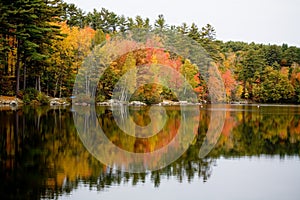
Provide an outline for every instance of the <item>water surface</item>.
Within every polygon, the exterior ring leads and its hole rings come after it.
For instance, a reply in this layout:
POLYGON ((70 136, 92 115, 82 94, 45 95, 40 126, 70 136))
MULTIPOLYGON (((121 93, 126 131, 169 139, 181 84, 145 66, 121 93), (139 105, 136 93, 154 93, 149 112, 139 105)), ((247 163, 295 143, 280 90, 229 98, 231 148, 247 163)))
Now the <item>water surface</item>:
MULTIPOLYGON (((200 159, 198 155, 209 125, 211 121, 210 117, 215 110, 207 106, 200 108, 199 127, 195 132, 195 138, 186 152, 172 164, 158 171, 137 174, 122 172, 104 165, 92 156, 86 149, 77 133, 74 123, 72 109, 68 107, 64 108, 44 107, 25 107, 15 110, 0 107, 0 193, 1 199, 132 199, 193 199, 197 198, 206 199, 300 199, 300 171, 300 107, 296 106, 270 105, 253 106, 249 105, 221 105, 218 109, 224 110, 226 114, 224 126, 220 137, 214 149, 205 158, 200 159)), ((152 151, 168 143, 176 134, 181 113, 179 107, 166 107, 168 118, 166 125, 160 135, 147 140, 134 138, 123 133, 116 124, 110 107, 96 107, 99 124, 113 143, 129 151, 141 153, 145 151, 152 151)), ((137 124, 144 126, 149 123, 149 108, 131 108, 129 114, 137 124)))

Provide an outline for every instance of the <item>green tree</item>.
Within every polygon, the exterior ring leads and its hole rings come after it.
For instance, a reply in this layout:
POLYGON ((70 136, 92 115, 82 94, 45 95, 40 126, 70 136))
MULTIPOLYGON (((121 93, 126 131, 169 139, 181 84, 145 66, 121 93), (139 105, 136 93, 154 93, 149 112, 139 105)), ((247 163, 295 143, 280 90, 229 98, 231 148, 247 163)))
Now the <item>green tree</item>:
POLYGON ((61 8, 63 11, 63 13, 62 20, 67 21, 67 24, 72 27, 75 26, 82 28, 84 28, 87 24, 87 23, 86 19, 85 14, 82 9, 78 8, 74 5, 76 4, 68 4, 64 2, 61 6, 61 8))
POLYGON ((107 33, 114 32, 118 31, 117 30, 118 23, 119 21, 119 17, 113 12, 111 12, 104 8, 102 8, 100 12, 101 16, 102 20, 103 18, 102 30, 107 33))
POLYGON ((294 62, 300 64, 300 48, 294 47, 296 46, 293 46, 289 47, 284 51, 283 56, 283 64, 286 65, 291 66, 294 62))
MULTIPOLYGON (((52 0, 48 1, 44 0, 34 0, 30 1, 20 0, 15 1, 2 1, 1 5, 3 13, 3 23, 0 28, 1 30, 0 34, 6 38, 13 38, 13 42, 8 49, 7 46, 7 39, 1 41, 2 45, 5 48, 4 55, 8 57, 7 50, 14 51, 16 55, 14 63, 15 63, 13 76, 15 76, 16 82, 15 90, 17 95, 20 89, 21 68, 23 69, 24 77, 23 83, 25 89, 27 66, 31 67, 29 75, 35 75, 37 89, 40 89, 40 74, 47 62, 46 60, 49 49, 50 40, 56 36, 59 32, 57 27, 50 24, 58 19, 54 17, 60 16, 60 0, 52 0)), ((3 60, 7 60, 7 57, 3 60)))
POLYGON ((214 27, 209 24, 205 25, 207 26, 202 27, 201 33, 201 37, 202 39, 206 39, 212 41, 216 39, 216 32, 214 28, 214 27))
POLYGON ((208 24, 204 27, 202 27, 200 34, 200 38, 199 42, 202 46, 208 53, 210 56, 214 61, 218 61, 221 59, 219 53, 219 47, 216 42, 215 40, 216 38, 216 32, 214 28, 209 24, 208 24))
POLYGON ((297 103, 300 103, 300 81, 297 80, 295 83, 294 90, 295 88, 295 97, 294 98, 297 103))
POLYGON ((189 32, 189 28, 187 24, 186 23, 182 23, 182 25, 177 27, 177 31, 182 34, 185 35, 187 35, 189 32))
MULTIPOLYGON (((198 70, 197 66, 192 64, 189 60, 185 60, 181 67, 180 68, 180 72, 184 78, 187 82, 186 84, 189 84, 194 90, 197 86, 198 87, 199 82, 196 78, 198 73, 198 70)), ((183 90, 182 92, 183 96, 187 97, 186 96, 187 85, 182 85, 185 86, 181 89, 183 90)))
POLYGON ((158 14, 158 19, 155 20, 155 25, 154 23, 155 28, 160 29, 158 30, 163 30, 169 26, 166 24, 166 21, 163 15, 161 13, 159 16, 158 14))
POLYGON ((264 67, 265 66, 263 58, 260 52, 256 50, 251 49, 244 53, 244 54, 241 59, 239 64, 238 75, 238 80, 242 81, 243 83, 243 89, 242 98, 252 98, 252 87, 255 80, 255 72, 256 72, 260 73, 264 67))
POLYGON ((125 32, 128 28, 128 20, 124 17, 126 16, 122 15, 119 17, 118 27, 120 32, 125 32))
POLYGON ((244 42, 237 42, 233 41, 229 41, 224 43, 223 43, 221 47, 222 51, 225 52, 238 52, 244 50, 246 47, 247 49, 248 44, 244 42))
POLYGON ((256 97, 256 98, 263 102, 277 102, 275 103, 284 102, 290 100, 293 96, 295 91, 287 76, 281 73, 277 70, 273 69, 273 67, 267 66, 262 73, 261 77, 261 81, 260 85, 255 88, 256 92, 255 91, 256 97))
POLYGON ((189 37, 198 42, 199 42, 199 41, 201 37, 201 33, 200 35, 199 30, 196 24, 194 23, 193 22, 188 32, 188 37, 189 37))
POLYGON ((99 12, 95 9, 93 9, 93 12, 89 12, 86 17, 87 24, 93 28, 94 30, 103 29, 102 25, 103 23, 102 16, 101 18, 101 13, 99 12))
POLYGON ((95 35, 92 41, 92 48, 100 44, 101 44, 106 41, 106 36, 104 32, 100 29, 98 29, 97 31, 96 29, 95 35))
POLYGON ((266 63, 268 66, 272 66, 275 62, 280 63, 282 59, 282 48, 276 45, 266 45, 268 46, 264 46, 262 49, 266 63))

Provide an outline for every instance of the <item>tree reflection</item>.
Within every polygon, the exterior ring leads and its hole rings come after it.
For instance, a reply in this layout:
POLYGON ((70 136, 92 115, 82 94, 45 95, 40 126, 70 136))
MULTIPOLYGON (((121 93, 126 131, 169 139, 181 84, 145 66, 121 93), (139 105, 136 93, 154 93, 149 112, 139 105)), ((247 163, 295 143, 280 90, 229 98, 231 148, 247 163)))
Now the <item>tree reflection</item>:
MULTIPOLYGON (((158 171, 137 174, 122 172, 108 167, 102 164, 97 160, 86 150, 77 134, 74 124, 71 111, 67 108, 34 107, 26 107, 16 110, 5 109, 1 108, 0 115, 0 195, 5 199, 38 199, 42 197, 55 198, 64 193, 69 193, 82 183, 100 191, 109 186, 123 183, 135 185, 146 181, 146 177, 149 176, 155 187, 159 187, 161 179, 175 177, 180 182, 187 180, 189 182, 196 178, 207 182, 212 174, 212 167, 219 156, 230 157, 272 155, 300 155, 300 107, 285 107, 263 106, 259 109, 253 106, 239 106, 223 105, 227 109, 224 128, 216 146, 206 159, 198 158, 198 153, 206 133, 212 111, 205 107, 201 109, 199 120, 199 126, 195 140, 190 147, 180 158, 170 165, 158 171)), ((99 123, 111 141, 117 145, 133 152, 139 152, 145 149, 149 151, 160 147, 167 143, 176 134, 178 122, 166 123, 167 128, 162 132, 159 138, 155 136, 151 139, 143 140, 127 136, 118 129, 113 119, 111 110, 104 107, 97 107, 97 114, 99 123)), ((147 111, 140 110, 130 110, 130 114, 141 126, 149 123, 147 111)), ((177 109, 172 109, 168 111, 168 118, 175 119, 180 113, 177 109)))

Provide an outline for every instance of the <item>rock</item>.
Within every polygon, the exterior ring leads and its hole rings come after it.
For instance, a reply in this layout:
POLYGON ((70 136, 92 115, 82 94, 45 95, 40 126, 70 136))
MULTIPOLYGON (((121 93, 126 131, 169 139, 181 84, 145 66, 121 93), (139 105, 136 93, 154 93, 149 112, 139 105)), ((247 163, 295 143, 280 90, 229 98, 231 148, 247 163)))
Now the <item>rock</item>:
POLYGON ((75 104, 74 102, 74 105, 79 106, 90 106, 90 104, 85 102, 81 102, 80 104, 80 102, 76 102, 75 104))
POLYGON ((185 105, 189 103, 186 101, 179 101, 180 106, 181 105, 185 105))
POLYGON ((54 100, 53 100, 51 100, 49 104, 51 105, 49 106, 56 106, 60 104, 56 101, 54 100))
POLYGON ((163 100, 164 101, 160 103, 157 105, 164 106, 170 106, 177 105, 175 106, 180 105, 201 105, 201 103, 194 103, 186 101, 177 101, 163 100))
POLYGON ((23 104, 23 101, 15 97, 11 96, 0 96, 0 105, 5 105, 16 106, 20 104, 23 104))
POLYGON ((206 100, 202 100, 202 103, 206 104, 208 102, 206 100))
POLYGON ((51 98, 49 102, 50 106, 63 106, 61 105, 66 106, 70 105, 71 104, 64 99, 62 98, 51 98))
POLYGON ((102 102, 98 102, 97 105, 104 106, 113 106, 124 105, 128 105, 128 102, 126 101, 121 101, 114 99, 110 99, 110 100, 102 102))
POLYGON ((69 103, 64 101, 64 103, 63 101, 61 105, 65 106, 69 106, 71 104, 69 103))
POLYGON ((97 105, 104 106, 108 106, 111 105, 107 102, 98 102, 97 105))
POLYGON ((106 102, 108 102, 110 106, 117 105, 124 105, 128 104, 128 102, 122 101, 115 99, 111 99, 106 102))
POLYGON ((14 100, 13 100, 11 101, 10 101, 9 105, 12 106, 18 106, 18 102, 14 100))
POLYGON ((108 103, 111 105, 112 104, 118 104, 119 102, 119 100, 115 99, 111 99, 109 101, 108 99, 108 103))
POLYGON ((84 106, 89 106, 91 104, 85 103, 87 102, 82 102, 81 105, 84 106))
POLYGON ((158 104, 158 105, 162 106, 166 106, 175 105, 175 102, 168 100, 162 100, 164 101, 158 104))
POLYGON ((147 104, 143 102, 137 101, 133 101, 129 103, 129 105, 134 106, 146 106, 147 104))

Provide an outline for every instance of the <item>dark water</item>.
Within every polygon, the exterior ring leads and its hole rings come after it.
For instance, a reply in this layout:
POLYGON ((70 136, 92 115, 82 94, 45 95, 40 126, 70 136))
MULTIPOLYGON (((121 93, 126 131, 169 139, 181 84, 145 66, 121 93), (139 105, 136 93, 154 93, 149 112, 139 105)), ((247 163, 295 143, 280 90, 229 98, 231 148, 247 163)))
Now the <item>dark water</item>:
MULTIPOLYGON (((25 107, 15 110, 0 107, 0 199, 296 199, 300 199, 300 106, 261 105, 259 109, 255 106, 233 105, 223 105, 218 108, 225 112, 225 123, 220 137, 214 149, 205 158, 199 159, 199 151, 209 126, 212 122, 210 117, 214 111, 208 105, 200 109, 199 126, 195 133, 195 138, 186 152, 176 161, 164 168, 153 172, 141 173, 132 173, 122 172, 104 165, 92 156, 86 149, 76 131, 71 108, 25 107)), ((121 133, 113 119, 112 111, 105 107, 96 107, 99 124, 108 138, 115 144, 128 151, 141 153, 147 151, 151 151, 164 145, 177 133, 177 120, 181 113, 177 107, 167 107, 168 119, 165 130, 156 138, 145 140, 127 136, 121 133)), ((129 113, 137 124, 144 126, 150 122, 148 109, 131 108, 129 113)))

